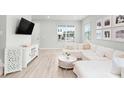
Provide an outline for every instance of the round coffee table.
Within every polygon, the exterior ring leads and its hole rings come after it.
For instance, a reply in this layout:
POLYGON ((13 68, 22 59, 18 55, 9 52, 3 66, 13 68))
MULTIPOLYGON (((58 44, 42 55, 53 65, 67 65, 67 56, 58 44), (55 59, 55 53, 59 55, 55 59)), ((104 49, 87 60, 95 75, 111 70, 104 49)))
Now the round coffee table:
POLYGON ((59 61, 58 66, 65 69, 73 69, 74 65, 73 64, 77 59, 74 57, 70 56, 67 58, 66 56, 62 55, 58 57, 58 63, 59 61))

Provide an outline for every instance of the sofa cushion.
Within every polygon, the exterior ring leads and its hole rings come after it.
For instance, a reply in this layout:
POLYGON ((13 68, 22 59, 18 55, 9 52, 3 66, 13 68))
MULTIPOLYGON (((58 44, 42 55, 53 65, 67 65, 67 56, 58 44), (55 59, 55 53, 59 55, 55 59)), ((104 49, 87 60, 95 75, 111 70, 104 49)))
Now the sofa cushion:
POLYGON ((64 49, 72 50, 76 49, 76 43, 69 42, 67 43, 68 42, 64 43, 64 49))
POLYGON ((71 56, 73 56, 77 58, 78 59, 82 59, 82 53, 80 51, 76 51, 74 52, 70 52, 71 56))
MULTIPOLYGON (((113 57, 112 62, 113 60, 112 65, 112 73, 116 74, 123 74, 123 72, 122 68, 124 68, 124 52, 116 50, 113 55, 113 57)), ((122 75, 122 76, 123 76, 124 75, 122 75)))
POLYGON ((104 53, 105 57, 108 57, 106 58, 112 59, 112 58, 114 51, 113 49, 109 48, 104 48, 104 53))
POLYGON ((97 60, 102 61, 112 62, 112 60, 106 57, 99 57, 100 58, 97 60))
POLYGON ((77 46, 78 51, 79 50, 83 50, 83 44, 82 43, 78 43, 77 46))
POLYGON ((124 58, 124 54, 118 56, 121 58, 124 58))
POLYGON ((95 52, 90 51, 88 52, 83 52, 82 54, 85 59, 92 60, 98 60, 99 58, 96 54, 95 52))
POLYGON ((104 50, 105 48, 101 46, 97 46, 96 48, 96 52, 97 56, 104 57, 105 55, 104 50))
POLYGON ((124 51, 121 51, 118 50, 114 51, 114 52, 113 56, 117 57, 121 56, 119 57, 123 57, 124 55, 124 51))
POLYGON ((83 59, 84 57, 86 61, 86 58, 88 60, 92 60, 105 61, 110 61, 112 60, 106 57, 100 57, 95 54, 97 53, 91 53, 93 52, 89 53, 83 53, 83 59))
POLYGON ((91 50, 95 52, 96 50, 96 45, 92 44, 91 45, 91 50))
POLYGON ((73 72, 79 77, 82 78, 82 77, 86 78, 84 77, 89 78, 108 78, 113 77, 111 78, 116 78, 120 77, 120 75, 116 75, 111 73, 111 64, 113 63, 106 61, 79 61, 74 64, 74 68, 73 72))
POLYGON ((90 45, 88 44, 84 44, 83 47, 83 49, 90 49, 90 45))
POLYGON ((121 69, 118 64, 118 59, 114 57, 113 57, 112 61, 112 65, 111 72, 114 74, 121 74, 121 69))
POLYGON ((83 49, 90 49, 91 47, 90 43, 86 42, 87 43, 83 43, 83 49))

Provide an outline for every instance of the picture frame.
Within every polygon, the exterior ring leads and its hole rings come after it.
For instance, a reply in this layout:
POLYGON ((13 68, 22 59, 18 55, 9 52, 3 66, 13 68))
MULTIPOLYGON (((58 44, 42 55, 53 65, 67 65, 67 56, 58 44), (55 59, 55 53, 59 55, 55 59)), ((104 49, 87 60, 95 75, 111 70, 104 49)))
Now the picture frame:
POLYGON ((113 26, 124 26, 124 15, 114 15, 113 18, 113 26))
POLYGON ((96 22, 96 29, 102 29, 102 19, 98 19, 96 22))
POLYGON ((96 30, 96 39, 100 40, 101 38, 102 40, 103 35, 102 37, 103 33, 102 30, 96 30))
POLYGON ((111 17, 112 16, 107 16, 103 18, 103 28, 107 28, 112 26, 111 17))
POLYGON ((124 27, 117 27, 113 29, 112 32, 112 40, 115 41, 124 42, 124 27))
POLYGON ((104 29, 103 32, 103 40, 111 40, 112 35, 111 34, 111 29, 104 29))

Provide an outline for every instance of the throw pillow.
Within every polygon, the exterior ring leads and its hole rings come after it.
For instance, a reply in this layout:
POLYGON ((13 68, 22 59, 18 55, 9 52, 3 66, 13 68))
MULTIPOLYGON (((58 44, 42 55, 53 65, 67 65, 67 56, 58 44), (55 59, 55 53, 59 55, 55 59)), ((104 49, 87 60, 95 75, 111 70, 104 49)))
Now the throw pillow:
POLYGON ((83 45, 83 49, 90 49, 91 48, 90 44, 86 43, 84 44, 83 45))
POLYGON ((102 57, 106 56, 105 55, 104 51, 104 47, 98 46, 97 45, 96 52, 97 56, 102 57))
POLYGON ((118 59, 119 58, 113 57, 112 62, 112 67, 111 72, 114 74, 121 74, 121 69, 118 62, 119 62, 118 59))

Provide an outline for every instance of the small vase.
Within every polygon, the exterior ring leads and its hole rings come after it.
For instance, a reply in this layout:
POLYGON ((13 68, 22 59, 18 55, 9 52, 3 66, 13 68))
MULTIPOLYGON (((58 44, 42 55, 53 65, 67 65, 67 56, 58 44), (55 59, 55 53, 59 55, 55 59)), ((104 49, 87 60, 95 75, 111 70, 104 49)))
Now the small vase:
POLYGON ((68 59, 69 59, 69 56, 65 57, 68 59))

